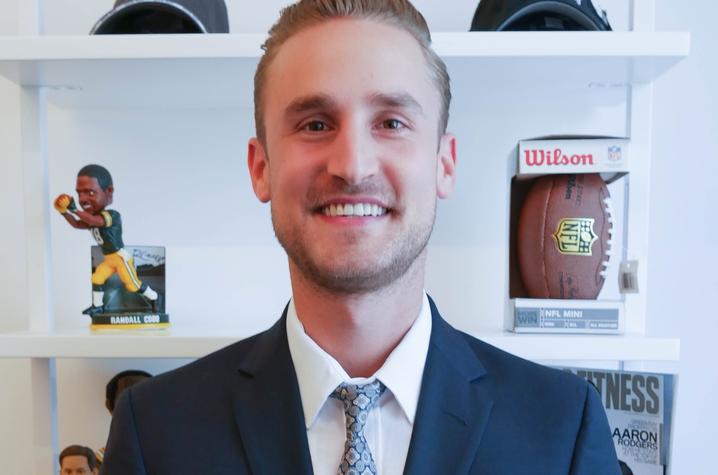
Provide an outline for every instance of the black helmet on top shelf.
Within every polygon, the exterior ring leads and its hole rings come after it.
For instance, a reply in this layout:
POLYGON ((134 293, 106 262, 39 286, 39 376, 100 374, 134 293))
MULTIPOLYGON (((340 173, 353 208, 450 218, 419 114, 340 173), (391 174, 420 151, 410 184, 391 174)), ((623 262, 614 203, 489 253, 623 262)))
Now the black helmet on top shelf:
POLYGON ((605 10, 597 9, 592 0, 481 0, 472 21, 471 31, 567 31, 588 30, 607 31, 611 30, 605 10))
POLYGON ((95 24, 90 33, 94 35, 107 34, 204 33, 229 33, 229 28, 227 11, 224 0, 117 0, 112 10, 106 14, 95 24))

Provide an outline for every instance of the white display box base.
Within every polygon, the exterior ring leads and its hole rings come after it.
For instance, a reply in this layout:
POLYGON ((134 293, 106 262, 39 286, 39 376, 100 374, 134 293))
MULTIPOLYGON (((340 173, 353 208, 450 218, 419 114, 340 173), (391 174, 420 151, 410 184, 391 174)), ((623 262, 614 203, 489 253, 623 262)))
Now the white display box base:
POLYGON ((569 300, 517 298, 510 301, 513 307, 513 321, 508 330, 518 333, 553 333, 608 334, 624 334, 624 305, 622 301, 606 300, 569 300))

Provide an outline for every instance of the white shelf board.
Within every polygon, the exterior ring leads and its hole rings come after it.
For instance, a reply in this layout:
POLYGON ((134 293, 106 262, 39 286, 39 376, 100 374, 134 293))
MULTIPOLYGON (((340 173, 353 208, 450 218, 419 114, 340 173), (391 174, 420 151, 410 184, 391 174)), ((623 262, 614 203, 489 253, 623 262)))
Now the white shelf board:
MULTIPOLYGON (((91 334, 90 329, 60 331, 49 333, 18 332, 0 334, 0 357, 13 358, 194 358, 203 356, 248 336, 221 329, 174 328, 166 332, 117 333, 91 334)), ((492 345, 529 360, 585 360, 608 361, 679 361, 680 344, 678 339, 652 338, 635 335, 614 336, 604 335, 520 335, 507 332, 478 332, 475 336, 492 345)))
MULTIPOLYGON (((98 107, 162 107, 185 108, 251 107, 254 72, 265 36, 253 34, 221 34, 217 35, 153 35, 0 37, 0 75, 19 85, 50 88, 49 100, 58 106, 73 108, 98 107)), ((459 33, 434 33, 434 47, 447 63, 456 89, 475 91, 477 86, 526 87, 561 87, 618 86, 652 81, 689 53, 690 33, 680 32, 463 32, 459 33)))
POLYGON ((191 358, 203 356, 249 336, 220 330, 213 332, 199 329, 195 330, 171 328, 165 331, 150 331, 93 333, 88 329, 62 330, 48 333, 40 332, 20 332, 0 334, 0 357, 49 358, 191 358))

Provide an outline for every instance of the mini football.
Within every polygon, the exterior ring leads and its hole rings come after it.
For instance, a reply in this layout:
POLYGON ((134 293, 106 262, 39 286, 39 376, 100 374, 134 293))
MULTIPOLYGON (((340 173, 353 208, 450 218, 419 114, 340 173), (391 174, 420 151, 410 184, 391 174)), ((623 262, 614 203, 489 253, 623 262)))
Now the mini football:
POLYGON ((577 299, 595 299, 603 286, 611 248, 612 216, 609 192, 603 179, 597 174, 569 174, 563 175, 549 175, 538 178, 531 186, 520 211, 517 229, 517 254, 520 273, 529 298, 577 299))

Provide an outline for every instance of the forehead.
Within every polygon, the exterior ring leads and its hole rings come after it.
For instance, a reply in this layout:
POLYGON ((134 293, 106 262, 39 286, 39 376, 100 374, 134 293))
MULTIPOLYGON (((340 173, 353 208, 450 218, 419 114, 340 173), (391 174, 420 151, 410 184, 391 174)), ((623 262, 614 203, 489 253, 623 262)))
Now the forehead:
POLYGON ((77 189, 102 189, 99 185, 98 180, 94 177, 83 175, 77 176, 77 189))
POLYGON ((341 18, 329 20, 317 25, 303 29, 287 40, 280 48, 268 68, 264 97, 264 102, 268 110, 286 105, 299 96, 327 95, 339 100, 369 99, 379 94, 409 94, 419 102, 424 109, 430 108, 433 101, 438 110, 439 94, 431 78, 428 64, 420 45, 412 35, 399 27, 373 20, 341 18))
POLYGON ((68 455, 63 458, 62 463, 62 469, 73 468, 71 469, 84 468, 89 469, 88 461, 86 457, 82 455, 68 455))

